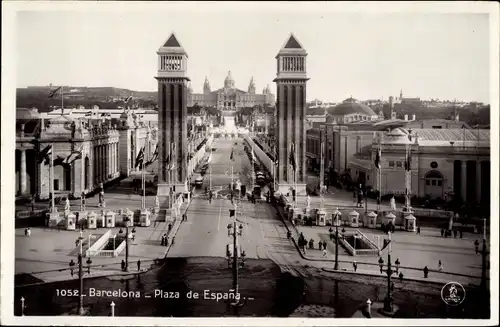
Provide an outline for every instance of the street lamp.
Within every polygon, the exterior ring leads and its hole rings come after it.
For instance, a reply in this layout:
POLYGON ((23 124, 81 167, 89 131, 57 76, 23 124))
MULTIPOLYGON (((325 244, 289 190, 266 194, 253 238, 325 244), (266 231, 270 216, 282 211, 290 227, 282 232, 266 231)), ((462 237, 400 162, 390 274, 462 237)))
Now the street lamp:
MULTIPOLYGON (((82 258, 83 256, 82 251, 84 236, 83 238, 83 233, 84 232, 80 231, 80 235, 77 240, 79 244, 79 250, 77 262, 78 262, 78 266, 79 286, 79 302, 78 309, 79 315, 84 315, 83 302, 83 262, 82 258)), ((69 263, 69 265, 72 272, 75 264, 73 260, 72 259, 69 263)))
MULTIPOLYGON (((335 212, 332 214, 333 216, 336 229, 336 237, 335 256, 335 263, 334 270, 338 270, 339 269, 338 262, 338 252, 339 239, 338 228, 340 224, 339 217, 340 219, 341 213, 337 208, 335 212)), ((343 231, 344 232, 345 232, 344 228, 343 231)))
POLYGON ((90 276, 90 270, 92 262, 93 261, 89 258, 91 257, 89 257, 86 262, 88 266, 88 273, 90 276))
MULTIPOLYGON (((130 220, 128 216, 126 215, 123 219, 123 220, 125 223, 126 230, 125 239, 126 244, 125 251, 126 249, 125 257, 126 255, 125 262, 125 271, 128 272, 129 270, 128 260, 129 258, 129 224, 128 224, 130 220)), ((119 232, 120 233, 122 233, 123 232, 121 228, 119 232)))
POLYGON ((481 282, 480 286, 485 289, 487 284, 486 281, 486 276, 487 268, 486 270, 487 262, 487 257, 488 251, 487 253, 486 234, 486 219, 483 219, 483 247, 481 252, 482 256, 482 269, 481 282))
POLYGON ((385 299, 384 304, 383 311, 387 313, 393 313, 394 311, 392 294, 391 281, 391 276, 395 271, 392 270, 391 261, 391 251, 392 247, 391 242, 391 233, 389 230, 388 234, 389 238, 388 248, 389 246, 388 253, 387 272, 387 295, 385 299))

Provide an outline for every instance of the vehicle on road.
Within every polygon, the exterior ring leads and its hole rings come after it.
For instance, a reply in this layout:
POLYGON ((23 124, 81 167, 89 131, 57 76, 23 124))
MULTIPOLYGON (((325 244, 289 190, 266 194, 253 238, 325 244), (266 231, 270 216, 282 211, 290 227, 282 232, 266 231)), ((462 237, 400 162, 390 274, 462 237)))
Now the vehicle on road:
POLYGON ((198 173, 194 175, 192 181, 193 179, 194 186, 197 188, 201 188, 203 184, 204 178, 201 174, 198 173))

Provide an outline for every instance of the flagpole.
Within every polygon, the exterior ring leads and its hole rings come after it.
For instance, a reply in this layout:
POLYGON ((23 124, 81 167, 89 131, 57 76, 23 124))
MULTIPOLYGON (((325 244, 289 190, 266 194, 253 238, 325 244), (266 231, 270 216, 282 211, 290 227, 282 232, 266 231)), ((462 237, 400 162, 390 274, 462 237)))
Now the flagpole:
POLYGON ((63 86, 61 86, 61 115, 64 115, 64 101, 63 86))
POLYGON ((378 172, 378 189, 379 187, 377 206, 377 212, 380 212, 381 206, 381 196, 382 192, 381 177, 382 164, 381 153, 381 143, 379 138, 379 142, 377 151, 377 155, 380 154, 379 159, 378 168, 377 166, 378 172))
POLYGON ((322 137, 321 139, 321 143, 320 162, 320 197, 321 203, 320 207, 321 209, 323 208, 323 204, 324 198, 323 200, 324 178, 324 145, 322 137))
POLYGON ((54 156, 53 158, 54 149, 54 145, 52 142, 51 147, 51 154, 49 170, 49 180, 50 184, 49 186, 49 190, 51 194, 51 206, 52 214, 55 214, 55 208, 54 189, 54 177, 53 164, 54 156))

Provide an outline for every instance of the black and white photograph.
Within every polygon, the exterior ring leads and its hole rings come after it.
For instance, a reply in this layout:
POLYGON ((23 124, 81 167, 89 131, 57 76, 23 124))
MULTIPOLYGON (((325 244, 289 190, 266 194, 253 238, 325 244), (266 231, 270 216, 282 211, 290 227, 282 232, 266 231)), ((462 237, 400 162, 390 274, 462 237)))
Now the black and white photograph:
POLYGON ((2 153, 1 210, 2 323, 50 325, 262 325, 387 325, 400 326, 440 324, 498 325, 498 228, 499 6, 493 2, 404 2, 244 2, 6 1, 2 3, 2 153))

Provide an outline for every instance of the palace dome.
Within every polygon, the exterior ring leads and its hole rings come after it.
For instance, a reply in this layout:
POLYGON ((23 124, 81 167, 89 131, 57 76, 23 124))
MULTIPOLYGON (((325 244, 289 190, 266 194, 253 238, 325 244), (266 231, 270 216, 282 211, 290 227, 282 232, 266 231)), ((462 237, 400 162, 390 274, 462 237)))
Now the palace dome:
POLYGON ((369 116, 378 116, 371 108, 366 105, 359 103, 356 99, 348 98, 341 103, 336 106, 327 109, 327 113, 330 115, 336 115, 336 116, 340 115, 359 114, 369 116))

